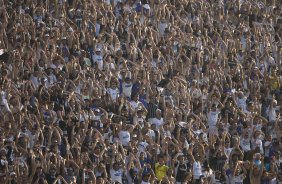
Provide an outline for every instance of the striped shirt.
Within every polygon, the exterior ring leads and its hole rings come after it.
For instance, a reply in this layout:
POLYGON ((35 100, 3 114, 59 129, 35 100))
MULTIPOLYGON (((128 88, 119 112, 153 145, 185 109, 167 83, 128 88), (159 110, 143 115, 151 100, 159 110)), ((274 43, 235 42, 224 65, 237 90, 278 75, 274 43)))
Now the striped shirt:
POLYGON ((156 110, 158 109, 158 105, 157 104, 149 103, 148 104, 148 109, 147 107, 148 112, 147 117, 148 119, 153 118, 157 117, 156 116, 156 110))

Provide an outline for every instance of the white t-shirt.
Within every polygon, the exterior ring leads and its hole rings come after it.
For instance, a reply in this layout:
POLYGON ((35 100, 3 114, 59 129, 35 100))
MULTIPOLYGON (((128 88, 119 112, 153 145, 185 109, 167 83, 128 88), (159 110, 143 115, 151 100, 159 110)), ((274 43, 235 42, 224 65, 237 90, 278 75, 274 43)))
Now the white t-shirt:
POLYGON ((231 153, 233 148, 224 148, 224 153, 227 155, 228 159, 231 153))
POLYGON ((150 182, 148 182, 142 181, 141 184, 150 184, 150 182))
POLYGON ((251 145, 250 140, 248 137, 247 139, 241 138, 240 141, 240 145, 245 152, 247 152, 251 150, 251 145))
POLYGON ((130 141, 130 135, 129 131, 121 130, 119 133, 119 139, 121 143, 123 146, 127 146, 130 141))
POLYGON ((133 119, 133 121, 134 125, 139 124, 141 127, 142 129, 144 127, 144 123, 145 119, 144 117, 139 117, 135 116, 133 119))
POLYGON ((117 102, 116 101, 119 96, 119 92, 118 88, 114 89, 110 88, 107 88, 107 93, 110 95, 113 102, 117 102))
POLYGON ((134 101, 130 101, 131 108, 134 110, 136 110, 141 102, 137 101, 138 102, 134 101))
POLYGON ((245 108, 247 107, 247 103, 246 102, 247 98, 245 97, 241 98, 237 98, 237 103, 239 108, 244 112, 248 109, 245 108))
POLYGON ((159 119, 157 118, 153 118, 151 124, 155 124, 156 125, 156 129, 159 129, 164 123, 164 122, 163 118, 159 119))
POLYGON ((52 86, 57 80, 55 75, 53 74, 52 74, 46 78, 50 79, 48 80, 47 81, 47 85, 46 83, 47 87, 48 87, 52 86))
POLYGON ((195 161, 193 164, 193 175, 194 179, 199 179, 202 174, 202 167, 200 162, 195 161))
POLYGON ((104 0, 104 3, 108 5, 111 5, 111 1, 109 0, 104 0))
POLYGON ((138 151, 141 152, 146 152, 146 149, 149 144, 146 142, 140 142, 138 145, 138 151))
POLYGON ((202 130, 203 129, 199 129, 197 130, 193 130, 193 132, 198 136, 195 138, 199 139, 199 135, 202 134, 204 135, 202 135, 204 140, 204 141, 208 142, 208 140, 207 133, 202 130))
POLYGON ((245 37, 243 35, 241 38, 241 44, 243 51, 246 50, 247 46, 247 42, 245 37))
POLYGON ((270 147, 268 147, 269 146, 271 145, 271 141, 267 141, 264 143, 264 146, 265 146, 265 155, 266 157, 269 157, 269 151, 270 151, 270 147), (268 147, 268 148, 267 147, 268 147))
POLYGON ((32 84, 36 87, 34 88, 38 88, 41 83, 38 77, 36 77, 32 75, 31 78, 30 77, 32 84))
POLYGON ((267 114, 270 122, 275 122, 276 120, 276 116, 277 116, 275 111, 275 107, 271 108, 273 109, 267 108, 267 114))
POLYGON ((261 131, 261 130, 263 126, 260 122, 259 124, 253 125, 254 126, 256 130, 261 131))
POLYGON ((258 138, 257 139, 253 139, 253 137, 251 141, 252 145, 252 149, 256 149, 254 148, 259 147, 260 149, 260 151, 263 155, 264 150, 263 152, 263 145, 262 140, 258 138))
POLYGON ((129 83, 124 82, 122 85, 122 89, 123 93, 126 97, 131 98, 132 89, 133 85, 131 82, 129 83))
POLYGON ((95 28, 96 26, 96 33, 95 33, 97 37, 99 35, 101 26, 100 24, 96 23, 95 28))
POLYGON ((200 89, 196 88, 193 89, 192 88, 190 92, 192 97, 193 98, 197 98, 201 97, 202 94, 200 89))
POLYGON ((231 184, 243 184, 243 181, 245 177, 242 173, 241 175, 235 176, 234 175, 231 179, 231 184))
POLYGON ((98 55, 94 54, 93 57, 93 62, 96 63, 97 63, 98 67, 99 70, 103 70, 103 55, 102 54, 98 55))
POLYGON ((150 129, 149 129, 147 133, 145 134, 148 136, 153 140, 155 140, 156 136, 154 131, 150 129))
POLYGON ((110 175, 113 182, 117 182, 122 183, 122 179, 123 171, 122 169, 117 170, 117 171, 113 169, 110 169, 110 175))
POLYGON ((206 171, 205 170, 204 175, 206 178, 210 178, 211 179, 211 183, 213 184, 216 183, 215 177, 214 173, 212 169, 208 170, 210 171, 206 171))
POLYGON ((161 36, 164 36, 165 32, 165 30, 168 26, 166 22, 164 21, 165 22, 160 22, 159 27, 159 32, 161 36))
POLYGON ((216 124, 218 120, 218 116, 220 112, 218 110, 216 111, 210 111, 207 116, 208 120, 208 125, 211 127, 216 126, 216 124))

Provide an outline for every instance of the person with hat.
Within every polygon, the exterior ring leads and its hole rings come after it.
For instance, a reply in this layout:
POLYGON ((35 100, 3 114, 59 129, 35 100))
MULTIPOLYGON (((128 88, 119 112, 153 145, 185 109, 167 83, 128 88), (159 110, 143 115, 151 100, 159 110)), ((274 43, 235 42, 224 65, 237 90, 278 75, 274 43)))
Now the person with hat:
POLYGON ((97 65, 97 69, 101 70, 102 71, 104 66, 103 57, 104 57, 102 51, 102 49, 98 47, 97 49, 96 47, 94 54, 93 52, 92 59, 93 65, 97 65))

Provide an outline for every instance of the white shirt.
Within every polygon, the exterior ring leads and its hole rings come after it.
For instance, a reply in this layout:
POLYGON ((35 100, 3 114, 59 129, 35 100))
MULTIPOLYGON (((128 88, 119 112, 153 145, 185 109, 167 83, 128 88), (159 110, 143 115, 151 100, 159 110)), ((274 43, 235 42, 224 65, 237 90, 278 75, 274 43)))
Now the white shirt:
POLYGON ((131 82, 129 83, 124 82, 122 85, 122 91, 125 96, 129 98, 131 98, 131 94, 133 85, 131 82))
POLYGON ((245 152, 247 152, 251 150, 251 145, 250 140, 248 137, 247 139, 241 138, 240 141, 240 145, 245 152))
POLYGON ((156 125, 156 129, 159 129, 164 123, 164 122, 163 118, 159 119, 157 118, 153 118, 151 124, 155 124, 156 125))
POLYGON ((155 138, 156 136, 154 131, 150 129, 149 129, 147 133, 145 134, 148 136, 153 140, 155 140, 155 138))
POLYGON ((267 114, 269 118, 270 123, 272 121, 276 121, 276 116, 277 116, 275 111, 275 107, 271 108, 273 109, 267 108, 267 114))
POLYGON ((241 43, 243 51, 246 50, 247 46, 247 42, 245 37, 243 35, 241 38, 241 43))
POLYGON ((123 146, 127 146, 130 141, 130 135, 129 131, 123 130, 122 129, 119 133, 119 139, 121 143, 123 146))
POLYGON ((212 169, 208 170, 210 171, 206 171, 205 170, 204 175, 206 178, 211 178, 211 182, 212 184, 216 183, 215 176, 212 169))
POLYGON ((134 101, 130 101, 131 108, 134 110, 136 110, 141 102, 137 101, 138 102, 134 101))
POLYGON ((31 81, 35 87, 36 88, 38 88, 41 83, 38 77, 36 77, 32 75, 30 79, 31 79, 31 81))
POLYGON ((237 102, 239 109, 240 107, 242 111, 245 112, 246 111, 247 103, 246 102, 247 98, 245 97, 241 98, 237 98, 237 102))
POLYGON ((218 116, 220 112, 218 110, 216 111, 211 111, 209 112, 207 118, 208 116, 208 125, 211 126, 216 126, 216 124, 218 120, 218 116))
POLYGON ((241 175, 235 176, 233 176, 231 180, 231 184, 243 184, 243 181, 245 177, 242 173, 241 175))
POLYGON ((252 149, 256 149, 254 148, 259 147, 260 149, 260 153, 262 153, 263 155, 264 150, 263 152, 263 147, 262 140, 258 139, 260 138, 254 139, 252 137, 251 143, 252 141, 252 149))
POLYGON ((144 127, 144 123, 145 119, 144 117, 140 117, 134 116, 133 121, 134 125, 139 124, 141 127, 142 129, 144 127))
POLYGON ((271 141, 267 141, 264 143, 264 146, 265 146, 265 155, 266 157, 269 157, 269 151, 270 151, 270 147, 268 147, 269 146, 271 145, 271 141), (268 147, 268 148, 267 147, 268 147))
POLYGON ((193 164, 193 175, 194 179, 199 179, 202 174, 202 167, 200 162, 195 161, 193 164))
POLYGON ((81 90, 83 86, 84 85, 80 82, 77 84, 75 84, 75 92, 79 94, 81 94, 81 90))
POLYGON ((165 30, 168 26, 166 22, 160 22, 159 27, 159 32, 161 36, 164 36, 165 32, 165 30))
POLYGON ((224 153, 227 155, 228 159, 231 153, 233 148, 224 148, 224 153))
POLYGON ((141 184, 150 184, 150 182, 148 182, 142 181, 141 184))
POLYGON ((48 78, 47 83, 47 87, 52 86, 57 80, 55 75, 53 74, 51 74, 51 75, 46 78, 48 78))
POLYGON ((190 91, 192 98, 197 98, 201 97, 202 94, 200 89, 196 88, 191 89, 191 93, 190 91))
POLYGON ((138 151, 141 152, 146 152, 146 149, 149 144, 146 142, 140 142, 138 145, 138 151))
POLYGON ((116 101, 119 96, 119 92, 118 88, 114 89, 110 88, 107 88, 107 92, 110 96, 113 102, 117 102, 116 101))
POLYGON ((258 129, 260 132, 263 126, 260 122, 259 124, 253 125, 257 131, 258 129))
POLYGON ((103 55, 102 54, 98 55, 94 54, 93 57, 93 62, 96 63, 97 63, 98 67, 99 70, 103 70, 103 55))
POLYGON ((104 0, 104 3, 108 5, 111 5, 111 1, 109 0, 104 0))
POLYGON ((34 145, 36 140, 38 140, 38 134, 34 134, 30 133, 29 138, 29 140, 30 138, 29 143, 31 149, 34 145))
POLYGON ((96 26, 96 33, 95 33, 97 37, 99 35, 101 26, 100 24, 96 23, 95 28, 96 26))
POLYGON ((117 170, 117 171, 113 169, 110 169, 110 175, 113 182, 117 182, 122 183, 122 179, 123 171, 122 169, 117 170))

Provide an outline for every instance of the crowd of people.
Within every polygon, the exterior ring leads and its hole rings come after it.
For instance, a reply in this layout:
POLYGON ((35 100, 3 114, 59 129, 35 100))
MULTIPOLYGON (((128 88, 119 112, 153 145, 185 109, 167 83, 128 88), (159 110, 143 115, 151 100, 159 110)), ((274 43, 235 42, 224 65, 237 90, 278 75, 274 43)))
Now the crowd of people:
POLYGON ((282 119, 280 114, 282 105, 282 0, 276 0, 20 0, 0 0, 0 183, 7 184, 196 184, 275 184, 282 183, 282 119))

